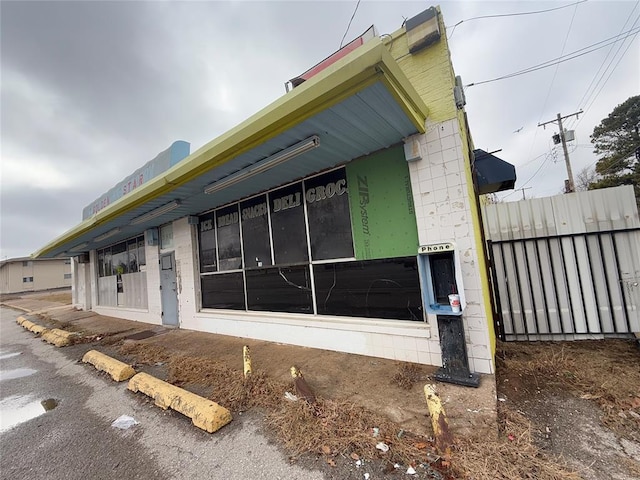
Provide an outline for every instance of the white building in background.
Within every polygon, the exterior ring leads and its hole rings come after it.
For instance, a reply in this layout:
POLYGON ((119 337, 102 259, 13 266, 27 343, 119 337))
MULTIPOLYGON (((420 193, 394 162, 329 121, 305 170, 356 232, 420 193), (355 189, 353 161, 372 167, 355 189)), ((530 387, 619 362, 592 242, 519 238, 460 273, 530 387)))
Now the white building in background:
POLYGON ((45 258, 37 259, 33 259, 28 257, 8 259, 0 262, 0 294, 28 292, 70 287, 72 283, 71 262, 71 258, 59 258, 49 259, 45 258))

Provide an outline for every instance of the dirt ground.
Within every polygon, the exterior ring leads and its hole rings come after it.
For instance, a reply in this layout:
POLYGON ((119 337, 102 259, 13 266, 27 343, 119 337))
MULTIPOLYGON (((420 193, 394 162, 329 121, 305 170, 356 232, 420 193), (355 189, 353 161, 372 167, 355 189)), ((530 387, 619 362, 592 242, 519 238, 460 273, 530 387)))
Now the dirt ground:
POLYGON ((497 354, 497 384, 499 409, 516 411, 529 421, 532 442, 546 455, 557 460, 586 480, 628 480, 640 478, 640 348, 636 340, 599 340, 556 343, 547 342, 499 344, 497 354))
POLYGON ((557 343, 510 343, 497 346, 497 376, 483 376, 480 389, 438 383, 437 387, 457 442, 449 455, 439 455, 433 446, 430 422, 422 388, 430 382, 435 368, 380 359, 153 326, 63 308, 66 298, 55 295, 26 296, 2 301, 25 310, 47 309, 39 318, 41 323, 84 333, 86 342, 66 349, 69 355, 79 357, 92 347, 134 364, 138 368, 226 405, 236 415, 251 409, 264 415, 265 427, 292 460, 314 469, 322 469, 328 479, 362 479, 365 471, 373 478, 401 478, 410 466, 417 471, 413 478, 522 479, 528 478, 551 479, 570 478, 626 480, 640 478, 640 350, 634 341, 616 341, 557 343), (283 401, 283 391, 296 392, 288 370, 293 364, 299 367, 319 401, 314 405, 283 401), (242 345, 250 345, 255 374, 249 382, 242 380, 242 345), (374 447, 381 441, 392 447, 386 454, 374 447))

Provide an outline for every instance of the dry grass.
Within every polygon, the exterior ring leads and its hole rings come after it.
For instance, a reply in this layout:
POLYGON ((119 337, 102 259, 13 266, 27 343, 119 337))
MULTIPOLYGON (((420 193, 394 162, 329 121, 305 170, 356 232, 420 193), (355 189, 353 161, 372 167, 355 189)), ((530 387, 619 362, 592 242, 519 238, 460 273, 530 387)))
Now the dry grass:
MULTIPOLYGON (((337 456, 348 457, 354 453, 363 458, 378 459, 406 464, 426 463, 441 472, 443 477, 482 480, 501 480, 536 479, 540 480, 579 479, 579 475, 544 454, 533 442, 530 422, 522 415, 499 404, 499 435, 493 438, 483 437, 458 439, 450 459, 441 459, 434 452, 433 444, 426 438, 402 432, 397 425, 376 413, 347 401, 318 398, 316 404, 310 405, 302 401, 292 402, 284 400, 285 391, 295 392, 293 383, 276 382, 260 371, 244 380, 243 373, 208 357, 190 357, 172 353, 164 347, 138 342, 127 342, 119 349, 122 354, 134 356, 137 364, 165 362, 168 369, 168 381, 176 385, 205 387, 211 391, 210 398, 235 412, 257 407, 266 412, 266 422, 292 457, 307 453, 323 454, 328 461, 337 456), (385 455, 376 449, 376 443, 383 441, 391 447, 385 455), (380 431, 378 437, 373 434, 374 426, 380 431)), ((600 402, 627 408, 627 398, 636 391, 640 381, 627 367, 623 376, 616 366, 616 362, 593 353, 587 354, 571 351, 570 346, 533 344, 512 346, 502 344, 499 353, 502 369, 513 369, 520 374, 528 376, 541 385, 571 386, 579 392, 592 392, 600 402), (612 387, 617 388, 613 396, 604 394, 612 387)), ((420 380, 416 366, 405 363, 391 381, 404 388, 420 380)), ((626 361, 637 361, 637 352, 617 344, 605 347, 621 349, 612 357, 626 361)))
POLYGON ((501 343, 497 355, 499 376, 501 368, 534 382, 538 389, 555 389, 570 390, 575 396, 596 401, 604 413, 602 420, 606 426, 632 441, 640 442, 640 421, 628 414, 628 410, 640 414, 640 368, 629 368, 633 365, 640 365, 640 351, 634 341, 618 340, 590 341, 551 343, 547 342, 527 343, 501 343))
POLYGON ((394 462, 407 464, 419 462, 428 463, 434 459, 432 445, 423 438, 403 431, 394 423, 379 415, 364 408, 347 401, 337 401, 318 398, 316 404, 310 405, 305 402, 283 402, 279 409, 270 413, 267 418, 267 423, 294 456, 309 452, 334 456, 340 455, 345 456, 355 453, 364 458, 379 458, 394 462), (384 442, 391 448, 384 454, 375 447, 380 442, 384 442), (374 426, 379 430, 378 436, 374 436, 374 426))
POLYGON ((66 292, 62 293, 54 293, 47 295, 37 296, 38 300, 43 301, 55 302, 65 304, 71 304, 72 300, 72 296, 71 292, 66 292))
POLYGON ((403 431, 393 423, 382 416, 349 402, 318 398, 316 404, 310 405, 303 401, 290 402, 284 399, 285 391, 295 392, 293 382, 286 383, 273 381, 264 372, 255 372, 245 380, 242 371, 229 368, 226 364, 207 357, 192 357, 170 353, 166 348, 140 342, 127 342, 119 348, 121 354, 134 357, 136 363, 152 365, 161 362, 166 363, 168 370, 168 382, 176 385, 205 387, 212 390, 209 398, 237 413, 257 406, 265 412, 268 425, 291 455, 296 456, 310 452, 331 456, 357 454, 365 458, 383 458, 393 462, 411 463, 419 462, 428 463, 432 451, 431 444, 425 439, 403 431), (382 454, 376 447, 377 442, 385 442, 391 447, 388 453, 382 454), (379 434, 374 436, 373 427, 378 427, 379 434))
POLYGON ((518 413, 501 406, 499 410, 500 435, 493 439, 484 438, 464 439, 457 444, 452 456, 452 462, 459 474, 460 478, 479 480, 507 480, 526 479, 549 480, 577 480, 581 478, 578 474, 569 470, 562 465, 545 456, 534 444, 531 433, 531 425, 527 418, 518 413))
POLYGON ((40 313, 35 316, 40 320, 45 323, 48 328, 56 328, 65 330, 70 331, 77 331, 77 329, 72 325, 68 322, 59 321, 47 314, 42 314, 40 313))
POLYGON ((412 363, 401 363, 399 366, 398 371, 392 379, 392 383, 405 390, 411 390, 416 383, 422 379, 419 365, 412 363))
POLYGON ((163 347, 154 345, 135 342, 126 342, 119 348, 119 352, 124 355, 134 356, 136 363, 141 364, 153 365, 160 362, 165 362, 169 360, 171 356, 167 349, 163 347))

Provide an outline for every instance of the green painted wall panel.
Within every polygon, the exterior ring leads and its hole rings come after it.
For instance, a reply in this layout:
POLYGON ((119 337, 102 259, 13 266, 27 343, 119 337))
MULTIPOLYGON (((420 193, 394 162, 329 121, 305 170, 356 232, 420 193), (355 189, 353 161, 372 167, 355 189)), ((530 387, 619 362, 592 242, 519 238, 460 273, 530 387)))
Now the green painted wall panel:
POLYGON ((405 160, 402 145, 384 150, 354 161, 346 165, 349 190, 350 207, 356 258, 360 260, 386 258, 416 255, 418 244, 417 228, 408 166, 405 160))

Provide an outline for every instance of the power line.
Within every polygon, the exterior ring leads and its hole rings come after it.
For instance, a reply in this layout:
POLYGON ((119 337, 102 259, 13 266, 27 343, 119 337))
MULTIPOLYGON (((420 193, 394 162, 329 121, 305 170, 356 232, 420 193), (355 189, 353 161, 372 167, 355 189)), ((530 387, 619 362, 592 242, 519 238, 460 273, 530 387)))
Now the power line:
POLYGON ((346 36, 357 11, 361 0, 358 0, 356 6, 348 24, 347 28, 344 34, 340 43, 340 49, 341 49, 346 36))
MULTIPOLYGON (((585 108, 585 111, 591 108, 611 77, 614 72, 626 54, 630 47, 634 42, 635 38, 632 38, 614 66, 605 80, 600 87, 598 91, 585 108)), ((580 119, 574 126, 574 129, 580 123, 580 119)), ((637 23, 640 18, 640 14, 634 23, 637 23)), ((639 33, 636 31, 634 37, 639 33)), ((616 52, 616 56, 620 49, 620 48, 616 52)))
MULTIPOLYGON (((540 122, 545 110, 546 105, 552 90, 553 85, 555 81, 559 67, 559 62, 556 66, 553 76, 546 95, 538 122, 540 122)), ((561 56, 564 55, 565 48, 570 34, 578 7, 578 3, 576 2, 574 10, 561 50, 561 56)))
POLYGON ((549 152, 545 152, 535 157, 519 166, 519 167, 523 167, 528 165, 532 163, 536 160, 547 155, 549 155, 549 152))
POLYGON ((626 37, 620 38, 616 36, 595 43, 570 53, 542 63, 515 72, 491 79, 478 82, 474 82, 464 86, 469 87, 493 82, 518 76, 539 70, 580 57, 593 52, 617 42, 626 40, 627 38, 640 32, 640 26, 624 32, 626 37))
MULTIPOLYGON (((520 12, 504 14, 497 14, 480 16, 474 17, 464 20, 459 21, 454 25, 450 35, 449 34, 449 39, 452 37, 454 32, 457 27, 464 22, 469 22, 474 20, 505 17, 520 16, 538 14, 545 13, 562 9, 588 1, 589 0, 580 0, 580 1, 558 7, 543 10, 524 12, 520 12)), ((445 28, 451 27, 450 25, 445 28)))
MULTIPOLYGON (((520 188, 524 188, 532 179, 536 177, 543 167, 552 156, 552 153, 545 153, 546 157, 542 163, 532 176, 526 181, 524 182, 520 188)), ((513 194, 514 193, 520 190, 521 189, 517 189, 508 194, 503 197, 502 198, 502 199, 507 198, 513 194)))
MULTIPOLYGON (((623 53, 619 58, 616 64, 612 70, 610 72, 606 80, 605 80, 597 94, 594 97, 588 106, 586 107, 587 109, 591 107, 601 92, 623 58, 635 40, 635 38, 633 38, 629 43, 623 53)), ((638 35, 638 31, 634 36, 634 37, 638 35)))
MULTIPOLYGON (((580 106, 589 102, 591 96, 592 96, 601 80, 603 78, 616 55, 619 50, 614 55, 608 65, 605 69, 595 85, 594 84, 606 62, 614 47, 614 43, 611 47, 604 58, 599 68, 595 74, 582 97, 578 103, 576 109, 580 108, 580 106), (594 89, 589 93, 593 85, 594 89)), ((640 4, 640 2, 636 2, 633 8, 619 32, 618 36, 622 35, 622 33, 628 22, 630 21, 633 14, 640 4)), ((572 121, 573 126, 579 123, 577 119, 572 121)), ((635 21, 633 25, 635 25, 635 21)))

